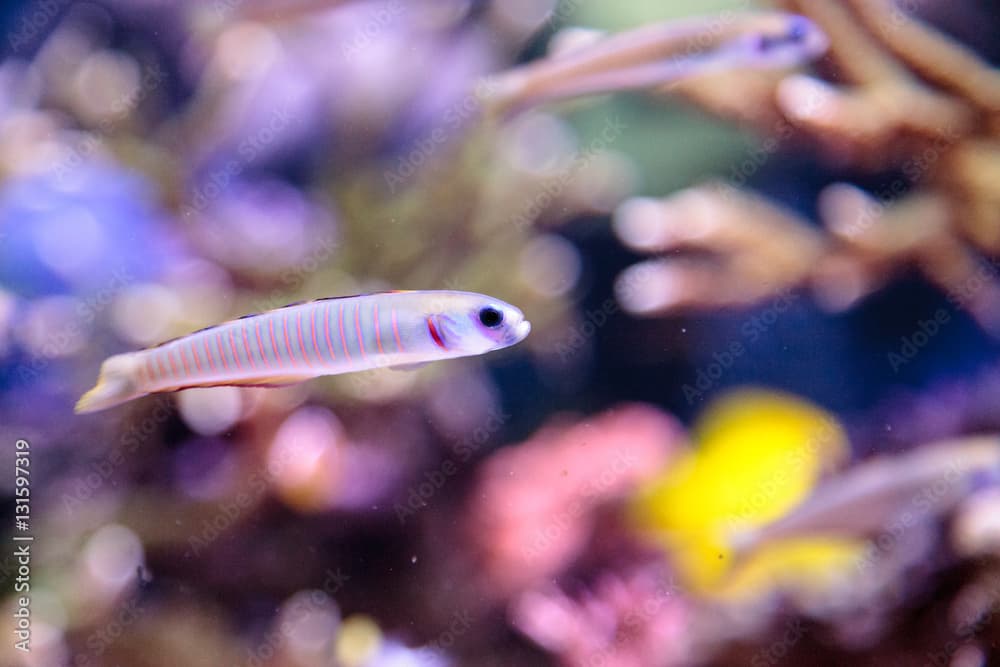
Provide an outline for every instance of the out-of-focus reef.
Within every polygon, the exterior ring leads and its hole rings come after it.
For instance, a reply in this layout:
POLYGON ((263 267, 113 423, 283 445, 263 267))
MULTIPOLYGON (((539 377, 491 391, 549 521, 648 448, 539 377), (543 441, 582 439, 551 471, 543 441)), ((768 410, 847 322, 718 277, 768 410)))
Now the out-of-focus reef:
MULTIPOLYGON (((842 341, 873 334, 834 317, 919 271, 990 336, 1000 333, 1000 286, 991 265, 1000 243, 1000 75, 984 58, 935 26, 943 7, 963 6, 955 21, 968 25, 971 3, 812 0, 730 8, 680 22, 648 19, 614 33, 566 25, 595 8, 586 3, 365 0, 219 0, 175 3, 104 0, 84 3, 23 2, 12 12, 0 74, 0 470, 13 470, 15 440, 31 443, 31 654, 0 642, 1 665, 353 667, 547 665, 987 664, 998 659, 1000 367, 902 390, 854 415, 775 387, 720 391, 776 369, 800 382, 813 357, 852 369, 839 394, 852 397, 874 383, 869 358, 842 341), (72 406, 109 354, 147 346, 230 318, 306 299, 397 288, 479 290, 518 305, 532 322, 531 337, 510 351, 404 371, 385 369, 278 388, 210 387, 148 397, 99 414, 72 418, 72 406), (656 172, 699 161, 722 173, 708 145, 683 153, 632 126, 634 118, 668 124, 675 103, 717 123, 700 138, 738 128, 763 140, 727 183, 717 177, 670 192, 649 192, 656 172), (782 339, 781 326, 750 329, 778 349, 713 348, 693 324, 806 291, 824 308, 801 334, 836 342, 803 350, 782 339), (832 172, 871 176, 889 184, 876 191, 836 178, 795 208, 746 187, 767 161, 782 163, 794 148, 797 167, 820 180, 832 172), (710 358, 686 407, 673 401, 680 372, 710 358), (615 94, 595 132, 576 124, 575 113, 615 94), (630 140, 656 155, 652 170, 628 152, 630 140)), ((0 599, 0 635, 13 638, 20 596, 0 599)), ((0 579, 12 584, 20 567, 8 548, 0 554, 0 579)), ((628 24, 652 6, 634 1, 612 7, 628 24)), ((3 472, 0 493, 14 498, 13 481, 3 472)))

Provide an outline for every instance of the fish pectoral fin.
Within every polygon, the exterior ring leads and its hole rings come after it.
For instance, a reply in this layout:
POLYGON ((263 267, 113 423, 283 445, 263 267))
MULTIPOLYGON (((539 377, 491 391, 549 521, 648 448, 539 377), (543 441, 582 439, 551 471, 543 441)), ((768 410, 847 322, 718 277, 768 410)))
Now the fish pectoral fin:
POLYGON ((316 376, 308 375, 276 375, 270 376, 243 379, 227 382, 226 384, 233 386, 266 387, 279 387, 299 383, 311 379, 316 376))
POLYGON ((306 381, 317 377, 312 375, 286 375, 284 376, 266 376, 251 378, 181 385, 159 388, 157 392, 166 392, 181 391, 186 389, 228 386, 261 387, 281 387, 306 381))

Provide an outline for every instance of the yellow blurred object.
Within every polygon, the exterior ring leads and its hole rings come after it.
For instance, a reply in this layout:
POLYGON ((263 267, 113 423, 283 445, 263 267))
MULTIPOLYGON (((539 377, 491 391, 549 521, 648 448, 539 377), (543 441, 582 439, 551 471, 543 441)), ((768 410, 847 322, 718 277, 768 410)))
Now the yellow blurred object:
POLYGON ((638 526, 654 535, 670 552, 679 574, 693 591, 708 595, 741 596, 782 584, 822 585, 823 576, 861 555, 860 542, 828 539, 789 540, 764 546, 744 555, 733 550, 732 539, 741 531, 756 528, 786 514, 807 497, 823 474, 845 461, 848 451, 846 436, 834 417, 812 404, 793 396, 759 390, 740 390, 720 399, 707 409, 694 430, 695 447, 638 494, 631 509, 638 526))
POLYGON ((366 664, 378 651, 382 643, 382 633, 375 621, 368 616, 356 614, 344 619, 335 646, 335 656, 338 664, 347 667, 356 667, 366 664))

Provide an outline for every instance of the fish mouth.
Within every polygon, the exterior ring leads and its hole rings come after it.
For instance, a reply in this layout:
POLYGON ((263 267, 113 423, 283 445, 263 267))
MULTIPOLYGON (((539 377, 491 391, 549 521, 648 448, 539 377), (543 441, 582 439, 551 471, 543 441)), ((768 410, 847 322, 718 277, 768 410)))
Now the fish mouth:
POLYGON ((529 321, 524 319, 516 325, 513 330, 512 342, 518 342, 527 337, 531 330, 531 325, 529 321))

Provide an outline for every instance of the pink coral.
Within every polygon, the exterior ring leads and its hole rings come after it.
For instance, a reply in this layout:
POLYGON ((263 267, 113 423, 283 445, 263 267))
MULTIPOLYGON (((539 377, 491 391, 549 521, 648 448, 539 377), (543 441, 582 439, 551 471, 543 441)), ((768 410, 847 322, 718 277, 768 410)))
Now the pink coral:
POLYGON ((678 422, 653 407, 632 404, 568 425, 548 425, 522 444, 499 451, 484 464, 467 515, 467 527, 478 557, 482 575, 501 596, 529 587, 565 568, 579 555, 593 532, 595 509, 623 496, 658 470, 677 449, 683 436, 678 422))
POLYGON ((512 611, 514 625, 548 650, 559 656, 562 663, 568 665, 603 665, 607 667, 631 667, 678 664, 690 659, 689 604, 678 594, 671 581, 659 567, 649 566, 624 575, 604 574, 589 591, 574 598, 553 587, 527 592, 518 599, 512 611))

